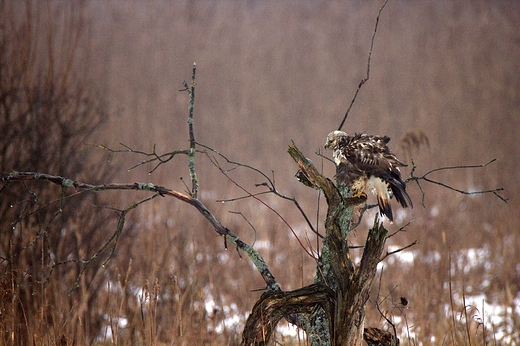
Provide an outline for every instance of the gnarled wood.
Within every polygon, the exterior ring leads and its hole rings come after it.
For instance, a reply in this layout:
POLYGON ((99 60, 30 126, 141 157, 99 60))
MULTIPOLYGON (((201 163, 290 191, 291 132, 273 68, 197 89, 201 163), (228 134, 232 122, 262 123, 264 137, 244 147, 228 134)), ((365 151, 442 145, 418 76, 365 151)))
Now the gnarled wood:
POLYGON ((357 266, 350 257, 347 238, 350 231, 351 211, 351 206, 365 202, 367 198, 349 198, 342 195, 340 191, 331 180, 321 175, 314 166, 299 150, 294 143, 289 147, 288 152, 298 165, 300 170, 299 174, 300 180, 303 176, 305 185, 321 189, 325 195, 328 205, 326 223, 326 236, 324 240, 324 250, 326 247, 327 258, 324 258, 325 250, 320 259, 320 265, 324 268, 330 268, 331 272, 323 280, 334 293, 334 308, 327 313, 330 324, 330 344, 338 345, 360 346, 363 338, 366 303, 368 299, 372 282, 376 274, 379 261, 384 247, 387 231, 376 218, 373 228, 369 231, 361 261, 357 266))
POLYGON ((254 345, 267 345, 274 330, 278 322, 283 318, 287 318, 296 313, 309 313, 318 306, 322 307, 326 311, 331 311, 333 304, 334 293, 326 285, 320 284, 314 284, 289 292, 278 292, 268 291, 264 293, 254 306, 252 312, 247 321, 243 332, 241 345, 245 346, 254 345))

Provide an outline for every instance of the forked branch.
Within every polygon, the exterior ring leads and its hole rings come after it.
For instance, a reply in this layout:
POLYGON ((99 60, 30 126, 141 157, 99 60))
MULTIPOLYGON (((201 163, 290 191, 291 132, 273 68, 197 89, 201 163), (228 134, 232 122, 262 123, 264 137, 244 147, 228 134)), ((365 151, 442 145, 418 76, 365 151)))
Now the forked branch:
POLYGON ((136 150, 123 143, 119 144, 127 149, 113 149, 104 145, 89 144, 98 148, 109 151, 111 153, 131 153, 141 155, 147 157, 138 163, 128 168, 129 171, 141 166, 151 163, 155 163, 155 166, 147 173, 151 174, 156 170, 162 165, 165 164, 174 158, 175 156, 180 154, 190 156, 190 149, 180 150, 176 150, 168 152, 161 154, 157 153, 156 149, 156 145, 154 143, 152 152, 147 152, 140 150, 136 150))
MULTIPOLYGON (((0 181, 5 185, 1 188, 13 183, 34 180, 47 181, 65 188, 74 188, 83 192, 89 191, 96 192, 110 190, 135 190, 148 191, 154 193, 154 196, 173 197, 194 207, 200 212, 213 227, 216 232, 245 253, 257 268, 267 285, 267 289, 273 291, 280 291, 281 289, 264 260, 258 252, 221 224, 220 222, 201 201, 186 194, 161 186, 150 183, 109 184, 101 184, 97 185, 85 183, 67 178, 47 174, 31 172, 13 172, 8 174, 0 173, 0 181)), ((131 207, 128 211, 135 208, 131 207)))
POLYGON ((229 179, 246 193, 246 195, 233 198, 222 199, 216 201, 222 203, 235 201, 247 198, 255 198, 258 196, 271 193, 282 199, 293 202, 306 222, 311 231, 321 238, 323 237, 315 228, 296 198, 288 196, 282 193, 277 189, 274 177, 274 172, 272 178, 260 170, 252 166, 231 160, 223 154, 208 146, 200 143, 196 143, 201 147, 208 149, 205 153, 213 164, 229 179), (227 173, 241 167, 257 173, 265 179, 264 182, 255 184, 256 187, 264 187, 268 190, 257 193, 252 193, 244 189, 231 179, 227 173), (219 164, 217 159, 211 156, 210 152, 216 155, 226 161, 226 163, 233 166, 229 169, 225 169, 219 164))
POLYGON ((455 191, 462 194, 469 195, 483 194, 492 193, 501 200, 506 203, 508 203, 508 199, 498 193, 504 190, 502 187, 493 189, 482 190, 472 191, 468 191, 456 188, 452 186, 434 179, 428 178, 429 175, 436 172, 448 170, 466 169, 481 168, 485 167, 491 164, 497 160, 493 159, 485 164, 475 165, 463 165, 449 166, 433 169, 427 172, 421 176, 415 176, 414 174, 416 167, 412 160, 412 169, 409 176, 406 181, 407 182, 414 181, 417 185, 422 193, 422 197, 421 204, 425 206, 424 202, 425 198, 425 193, 420 182, 421 180, 444 187, 450 190, 455 191))

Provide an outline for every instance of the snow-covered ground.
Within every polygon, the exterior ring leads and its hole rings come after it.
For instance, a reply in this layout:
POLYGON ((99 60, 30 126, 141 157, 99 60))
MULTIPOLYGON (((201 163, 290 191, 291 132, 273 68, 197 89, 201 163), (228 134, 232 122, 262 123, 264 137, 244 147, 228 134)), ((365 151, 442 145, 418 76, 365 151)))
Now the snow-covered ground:
MULTIPOLYGON (((478 324, 485 326, 493 335, 493 339, 500 344, 512 344, 513 340, 519 340, 520 332, 514 328, 520 309, 520 294, 516 295, 509 306, 498 305, 492 302, 482 292, 491 285, 490 279, 484 278, 478 287, 466 286, 464 296, 460 293, 453 291, 453 301, 466 307, 468 318, 478 324)), ((483 268, 487 272, 491 271, 493 263, 489 249, 485 248, 472 248, 452 253, 451 275, 455 276, 457 272, 467 274, 478 268, 483 268)), ((387 258, 382 266, 386 264, 390 265, 398 263, 405 266, 412 266, 420 253, 413 250, 403 250, 387 258)), ((413 325, 413 321, 409 320, 405 324, 403 318, 396 316, 393 323, 401 327, 400 332, 401 337, 415 338, 414 329, 406 326, 413 325)), ((421 262, 435 264, 441 260, 441 254, 433 251, 428 254, 421 254, 420 258, 421 262)), ((464 310, 453 312, 449 302, 443 307, 447 318, 455 314, 455 319, 459 321, 465 321, 466 316, 462 316, 464 310)), ((388 252, 397 250, 398 246, 388 246, 388 252)), ((517 268, 520 274, 520 264, 517 268)))
MULTIPOLYGON (((500 344, 512 344, 512 340, 520 339, 520 332, 515 329, 515 318, 520 310, 520 294, 516 295, 509 306, 498 305, 491 302, 482 292, 491 283, 487 278, 477 287, 466 286, 464 297, 458 293, 453 293, 453 300, 460 305, 464 302, 468 312, 468 319, 478 323, 482 323, 493 335, 493 339, 500 344)), ((208 324, 214 333, 220 334, 227 330, 231 330, 240 333, 244 326, 247 315, 241 314, 235 304, 218 306, 208 289, 205 303, 206 317, 211 318, 216 310, 223 314, 224 318, 216 324, 208 324)), ((452 276, 457 272, 468 273, 480 266, 489 271, 491 263, 489 250, 485 248, 473 248, 452 254, 452 276)), ((398 264, 411 267, 418 258, 423 262, 435 264, 441 260, 441 254, 434 251, 428 254, 419 256, 419 252, 411 249, 398 252, 388 257, 379 267, 398 264)), ((407 320, 401 316, 393 316, 393 322, 398 329, 399 337, 405 339, 410 338, 415 340, 416 334, 411 317, 407 315, 407 320)), ((114 317, 107 314, 106 321, 105 335, 100 336, 100 339, 110 339, 112 335, 114 326, 120 329, 127 327, 129 321, 124 317, 114 317)), ((302 340, 306 339, 304 331, 284 322, 278 325, 277 331, 282 337, 297 340, 302 340)), ((465 316, 461 316, 463 311, 453 311, 448 301, 444 308, 448 319, 455 313, 457 320, 465 321, 465 316)), ((143 289, 135 289, 135 297, 143 303, 143 289)), ((121 289, 118 284, 112 283, 107 286, 107 290, 113 291, 121 289)), ((391 245, 387 247, 389 252, 395 251, 399 248, 391 245)), ((259 241, 255 247, 263 247, 267 245, 259 241)), ((520 264, 517 269, 520 271, 520 264)))

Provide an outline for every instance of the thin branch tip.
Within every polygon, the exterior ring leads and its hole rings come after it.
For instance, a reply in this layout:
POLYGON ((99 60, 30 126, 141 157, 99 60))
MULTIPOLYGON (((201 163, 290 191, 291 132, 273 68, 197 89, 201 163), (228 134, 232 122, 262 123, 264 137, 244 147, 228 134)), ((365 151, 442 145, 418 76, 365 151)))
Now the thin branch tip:
POLYGON ((375 38, 377 31, 381 14, 388 1, 386 0, 381 7, 376 18, 376 22, 372 36, 371 43, 368 55, 367 62, 366 77, 361 80, 359 84, 348 108, 337 130, 341 130, 353 106, 362 87, 369 80, 370 74, 371 58, 373 50, 375 38))

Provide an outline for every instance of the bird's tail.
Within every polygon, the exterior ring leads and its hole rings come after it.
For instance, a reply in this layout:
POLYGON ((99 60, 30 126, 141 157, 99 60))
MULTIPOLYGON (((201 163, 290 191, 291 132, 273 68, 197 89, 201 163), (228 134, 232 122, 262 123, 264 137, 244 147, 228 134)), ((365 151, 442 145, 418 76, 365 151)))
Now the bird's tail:
MULTIPOLYGON (((403 208, 405 208, 409 206, 413 208, 413 204, 410 197, 406 191, 406 185, 402 180, 390 179, 390 188, 392 193, 403 208)), ((385 186, 384 191, 376 186, 376 194, 378 202, 379 208, 381 214, 386 216, 393 223, 393 214, 390 202, 390 196, 388 191, 385 186)))
POLYGON ((410 197, 406 191, 406 183, 400 179, 391 179, 390 181, 390 185, 392 192, 396 199, 400 204, 403 208, 409 207, 413 208, 413 204, 411 199, 410 197))
POLYGON ((374 179, 370 182, 374 189, 374 192, 377 198, 380 212, 381 214, 386 216, 393 223, 393 215, 391 206, 390 201, 391 196, 389 192, 387 183, 385 183, 380 179, 374 179))
POLYGON ((377 197, 379 208, 380 214, 385 215, 392 223, 393 221, 393 214, 389 198, 386 198, 381 195, 378 194, 377 197))

